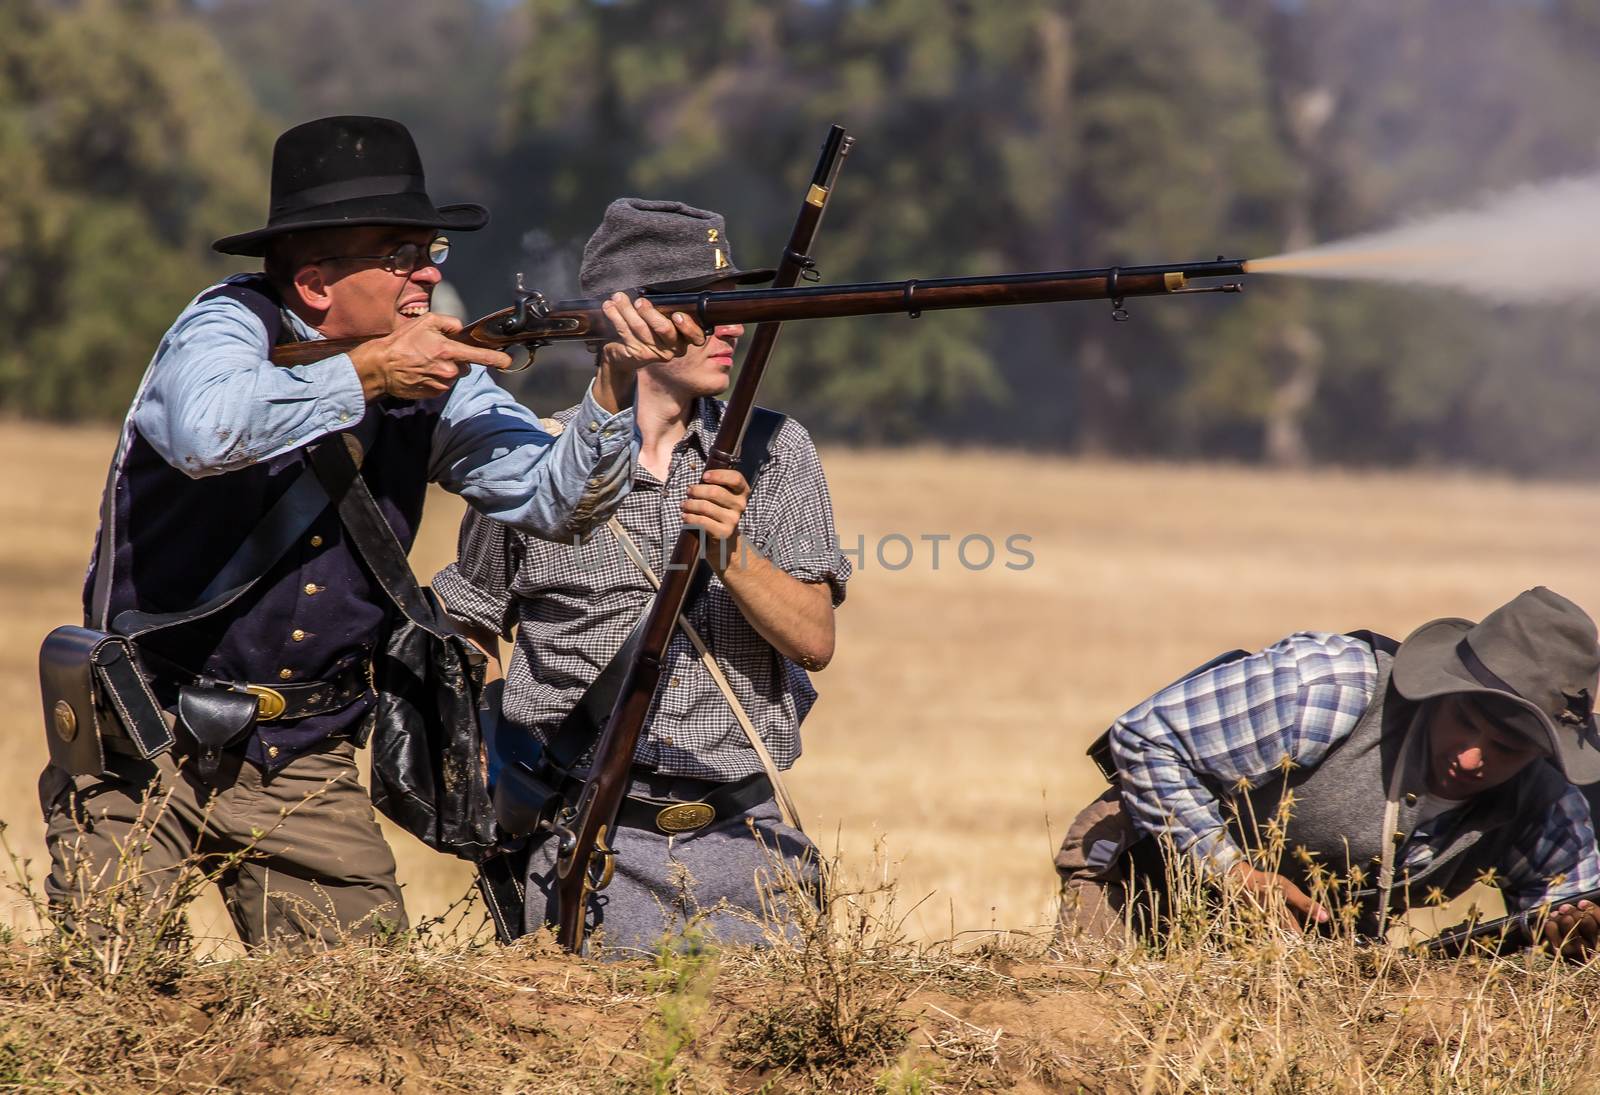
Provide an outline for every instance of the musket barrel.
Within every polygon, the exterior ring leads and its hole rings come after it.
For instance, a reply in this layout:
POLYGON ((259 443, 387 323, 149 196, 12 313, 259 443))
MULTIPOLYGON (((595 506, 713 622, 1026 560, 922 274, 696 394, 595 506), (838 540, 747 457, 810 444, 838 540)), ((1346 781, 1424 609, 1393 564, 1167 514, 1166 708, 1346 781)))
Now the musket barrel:
MULTIPOLYGON (((776 289, 647 295, 661 311, 683 311, 697 316, 704 325, 829 318, 1072 301, 1158 295, 1185 290, 1189 278, 1230 276, 1244 273, 1244 262, 1223 260, 1204 263, 932 279, 776 289)), ((556 313, 591 306, 587 301, 558 303, 556 313)))
MULTIPOLYGON (((1237 284, 1197 289, 1187 286, 1190 279, 1240 276, 1248 272, 1245 261, 1221 259, 1209 262, 883 282, 690 293, 641 293, 662 311, 691 313, 708 329, 724 323, 748 324, 903 313, 915 316, 928 311, 1149 296, 1215 290, 1238 291, 1237 284)), ((599 299, 576 299, 557 302, 552 308, 527 313, 521 308, 508 308, 474 322, 454 338, 469 344, 495 348, 519 344, 537 346, 560 341, 605 339, 609 328, 599 299)), ((279 365, 305 364, 360 345, 366 337, 274 346, 270 358, 279 365)), ((827 188, 813 182, 805 207, 803 234, 813 234, 823 211, 811 198, 827 196, 827 188)), ((840 136, 833 170, 850 143, 840 136)))

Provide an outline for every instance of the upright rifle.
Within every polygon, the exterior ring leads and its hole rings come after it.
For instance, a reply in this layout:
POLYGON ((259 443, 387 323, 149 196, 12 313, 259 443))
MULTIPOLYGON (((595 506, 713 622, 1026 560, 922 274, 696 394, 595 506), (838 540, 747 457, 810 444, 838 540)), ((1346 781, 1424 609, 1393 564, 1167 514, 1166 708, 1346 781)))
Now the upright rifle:
MULTIPOLYGON (((561 945, 574 953, 581 948, 585 932, 587 895, 609 884, 614 869, 614 826, 629 784, 634 755, 701 552, 702 540, 699 530, 686 526, 680 533, 641 632, 638 648, 626 673, 594 754, 589 776, 576 806, 558 816, 554 827, 560 840, 555 886, 557 937, 561 945)), ((791 286, 815 267, 809 253, 840 168, 854 141, 835 125, 829 131, 774 280, 781 287, 791 286)), ((763 322, 756 327, 706 462, 708 470, 733 468, 754 406, 755 396, 781 328, 779 322, 763 322)))
MULTIPOLYGON (((682 312, 692 316, 708 331, 720 324, 776 323, 780 321, 904 313, 916 318, 929 311, 1100 299, 1112 301, 1112 319, 1127 320, 1126 298, 1242 291, 1237 282, 1191 287, 1190 279, 1239 276, 1249 272, 1247 261, 1220 258, 1215 261, 887 282, 709 292, 639 293, 664 313, 682 312)), ((465 344, 499 350, 521 345, 531 351, 562 341, 600 341, 613 337, 600 300, 576 299, 549 304, 540 293, 524 288, 519 276, 516 303, 469 324, 451 337, 465 344)), ((284 366, 302 365, 348 351, 378 335, 280 344, 271 351, 271 361, 284 366)))

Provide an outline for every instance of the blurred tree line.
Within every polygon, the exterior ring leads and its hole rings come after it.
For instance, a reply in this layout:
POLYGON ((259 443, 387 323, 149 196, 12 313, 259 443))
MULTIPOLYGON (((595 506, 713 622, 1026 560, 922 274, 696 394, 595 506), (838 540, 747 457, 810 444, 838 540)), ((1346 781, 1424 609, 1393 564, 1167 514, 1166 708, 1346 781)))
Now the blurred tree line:
MULTIPOLYGON (((0 226, 0 409, 61 419, 120 413, 160 333, 187 297, 232 266, 206 250, 211 238, 261 223, 271 136, 288 124, 329 113, 373 112, 405 120, 422 146, 436 200, 483 200, 495 213, 487 232, 460 240, 448 274, 474 313, 502 306, 517 269, 552 297, 573 294, 580 246, 613 196, 674 197, 724 211, 742 264, 774 264, 827 124, 837 120, 858 137, 816 249, 827 281, 888 279, 1273 254, 1459 203, 1502 185, 1593 169, 1600 149, 1600 0, 774 0, 460 0, 0 0, 0 160, 8 169, 0 226)), ((1172 457, 1209 456, 1277 462, 1456 463, 1566 474, 1600 469, 1600 385, 1589 355, 1600 321, 1568 311, 1499 308, 1429 292, 1257 279, 1243 297, 1132 301, 1133 323, 1111 325, 1108 305, 1082 304, 790 325, 764 400, 796 413, 821 436, 867 442, 927 441, 1172 457)), ((582 355, 558 352, 520 383, 519 394, 544 410, 573 397, 587 377, 582 355)))

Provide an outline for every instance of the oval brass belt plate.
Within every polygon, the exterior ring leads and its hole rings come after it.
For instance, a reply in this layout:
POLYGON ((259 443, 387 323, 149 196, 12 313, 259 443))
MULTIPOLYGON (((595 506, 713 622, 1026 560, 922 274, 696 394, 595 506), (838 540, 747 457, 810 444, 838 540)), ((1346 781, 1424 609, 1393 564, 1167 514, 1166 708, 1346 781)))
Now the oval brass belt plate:
POLYGON ((281 693, 269 686, 253 684, 247 684, 244 690, 258 697, 258 721, 272 721, 280 717, 286 709, 287 701, 281 693))
POLYGON ((58 700, 53 709, 53 723, 55 732, 63 742, 72 742, 76 736, 78 727, 76 714, 70 704, 64 700, 58 700))
POLYGON ((662 809, 656 816, 656 825, 662 832, 673 833, 693 831, 703 827, 711 822, 716 817, 714 808, 703 802, 674 803, 662 809))

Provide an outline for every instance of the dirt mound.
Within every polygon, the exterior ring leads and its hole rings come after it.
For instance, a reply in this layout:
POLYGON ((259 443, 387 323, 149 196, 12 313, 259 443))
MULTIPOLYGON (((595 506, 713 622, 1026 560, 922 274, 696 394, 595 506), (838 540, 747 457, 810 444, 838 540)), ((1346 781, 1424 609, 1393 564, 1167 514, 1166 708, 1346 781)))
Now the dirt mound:
POLYGON ((568 958, 542 940, 512 948, 412 944, 301 955, 279 954, 201 964, 164 987, 97 989, 50 963, 44 947, 13 944, 0 955, 0 1086, 81 1091, 590 1092, 1024 1091, 1127 1092, 1322 1090, 1581 1090, 1592 1070, 1597 1019, 1581 1004, 1600 988, 1594 971, 1541 960, 1437 962, 1324 941, 1265 940, 1257 946, 1153 956, 1083 945, 1048 953, 1041 943, 1011 940, 966 955, 906 946, 807 956, 806 949, 716 950, 688 941, 654 959, 604 963, 568 958))

